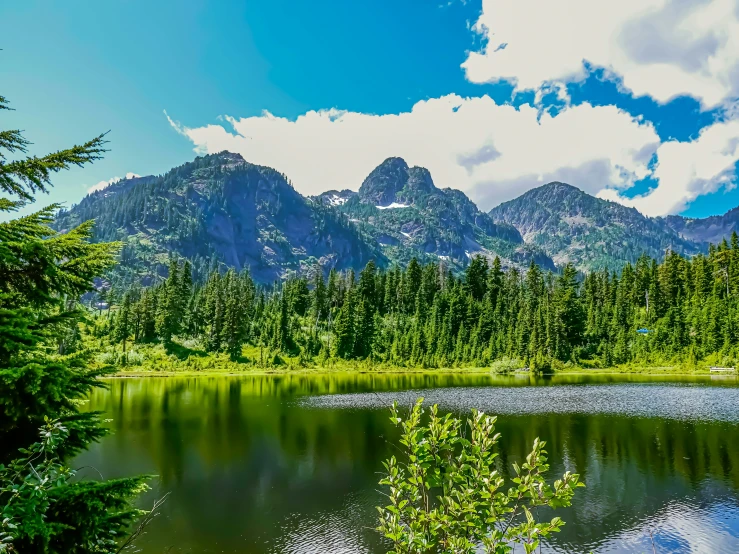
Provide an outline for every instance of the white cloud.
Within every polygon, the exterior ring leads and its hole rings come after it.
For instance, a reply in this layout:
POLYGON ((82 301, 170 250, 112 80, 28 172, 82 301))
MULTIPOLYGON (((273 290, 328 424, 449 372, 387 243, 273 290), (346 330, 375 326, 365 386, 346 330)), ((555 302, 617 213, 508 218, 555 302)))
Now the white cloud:
POLYGON ((739 97, 739 3, 735 0, 622 0, 617 2, 602 0, 563 0, 556 2, 537 0, 483 0, 483 10, 473 29, 485 36, 485 45, 481 51, 470 53, 463 66, 470 81, 479 83, 506 80, 515 82, 519 89, 537 89, 551 83, 578 81, 586 76, 585 63, 604 68, 622 79, 623 86, 637 95, 649 95, 663 103, 678 95, 690 95, 700 100, 704 107, 730 104, 739 97))
MULTIPOLYGON (((462 189, 485 210, 553 179, 568 182, 592 194, 632 206, 651 216, 682 212, 696 197, 735 186, 735 164, 739 158, 739 19, 739 0, 624 0, 617 2, 578 0, 545 3, 540 0, 483 0, 482 13, 473 28, 486 37, 484 49, 470 53, 463 65, 470 82, 512 81, 519 90, 536 90, 533 106, 498 105, 488 97, 464 98, 454 95, 417 102, 409 113, 374 115, 332 109, 311 111, 291 121, 268 113, 248 118, 218 117, 222 124, 188 128, 168 118, 173 128, 192 141, 198 154, 228 150, 241 153, 246 160, 275 168, 287 174, 302 194, 315 194, 330 189, 358 188, 365 176, 386 157, 402 156, 412 165, 427 166, 438 186, 462 189), (706 108, 721 106, 727 119, 704 128, 694 141, 661 143, 652 124, 611 106, 571 105, 564 83, 582 80, 589 66, 602 67, 635 95, 649 95, 663 103, 678 95, 692 95, 706 108), (646 194, 628 199, 628 191, 636 181, 651 176, 658 185, 646 194), (555 95, 563 108, 555 117, 542 109, 543 98, 555 95)), ((90 191, 106 187, 109 181, 96 184, 90 191)))
MULTIPOLYGON (((92 186, 87 189, 88 194, 102 190, 115 183, 121 180, 121 177, 114 177, 106 181, 101 181, 92 186)), ((130 179, 140 177, 140 175, 133 173, 129 172, 125 174, 125 179, 130 179)))
POLYGON ((629 199, 619 195, 618 191, 607 189, 600 192, 600 197, 635 207, 647 215, 657 216, 680 212, 699 196, 714 192, 723 187, 729 189, 735 186, 735 164, 739 158, 739 119, 715 124, 703 129, 697 139, 691 142, 668 141, 662 144, 657 151, 658 162, 652 175, 660 183, 655 189, 644 195, 629 199))
POLYGON ((649 174, 649 160, 660 144, 652 123, 638 120, 613 106, 596 107, 586 104, 565 107, 558 115, 540 114, 535 106, 524 105, 517 109, 508 105, 497 105, 490 97, 468 98, 451 95, 441 98, 418 102, 411 111, 395 115, 372 115, 338 110, 310 111, 293 121, 270 114, 240 119, 225 117, 233 131, 216 124, 191 129, 169 119, 174 128, 193 142, 197 153, 213 153, 225 150, 240 153, 250 162, 273 167, 287 174, 301 194, 315 194, 331 189, 357 188, 372 169, 387 157, 401 156, 410 164, 429 168, 437 186, 457 188, 467 192, 484 210, 551 180, 563 180, 594 194, 607 187, 622 190, 649 174))

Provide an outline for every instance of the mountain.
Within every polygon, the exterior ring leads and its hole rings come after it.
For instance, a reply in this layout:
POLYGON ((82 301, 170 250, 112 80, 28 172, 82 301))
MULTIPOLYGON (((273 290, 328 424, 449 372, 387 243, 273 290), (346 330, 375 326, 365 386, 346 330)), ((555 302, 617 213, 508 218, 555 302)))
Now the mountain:
POLYGON ((95 240, 120 240, 123 244, 118 276, 127 280, 149 280, 165 274, 171 252, 190 259, 198 276, 220 263, 240 269, 248 267, 257 281, 268 282, 285 276, 289 271, 301 271, 319 264, 324 268, 361 269, 372 258, 381 266, 393 262, 405 264, 414 256, 422 260, 444 260, 450 268, 462 269, 473 255, 500 256, 505 265, 527 266, 532 260, 547 268, 554 269, 553 261, 541 250, 526 244, 512 225, 495 223, 490 215, 483 212, 460 190, 436 188, 428 169, 408 166, 401 158, 390 158, 378 166, 364 181, 357 191, 329 191, 313 198, 304 198, 293 188, 286 177, 274 169, 248 163, 239 155, 226 152, 200 157, 162 175, 124 179, 90 195, 68 211, 59 212, 55 225, 61 231, 87 219, 95 218, 95 240))
POLYGON ((199 157, 162 175, 124 179, 85 197, 80 203, 59 213, 54 226, 62 231, 88 219, 96 219, 94 240, 117 240, 123 243, 120 263, 114 278, 147 282, 165 274, 171 252, 191 259, 196 275, 202 277, 219 263, 239 269, 248 267, 256 280, 267 283, 318 264, 324 269, 362 269, 371 258, 381 266, 393 263, 406 264, 413 256, 422 261, 440 260, 453 270, 461 270, 473 255, 499 256, 506 266, 526 267, 532 261, 549 270, 571 261, 579 270, 616 269, 645 253, 660 260, 668 248, 688 256, 706 250, 708 242, 718 243, 739 226, 739 207, 723 215, 696 220, 678 216, 650 218, 620 204, 598 199, 570 185, 555 182, 533 189, 485 214, 459 189, 437 188, 427 168, 411 167, 401 158, 390 158, 378 165, 357 190, 329 191, 308 199, 300 194, 291 185, 286 176, 271 168, 248 163, 238 154, 225 152, 199 157))
POLYGON ((723 215, 712 216, 699 219, 680 216, 668 216, 664 218, 664 222, 681 236, 687 240, 704 244, 709 243, 718 244, 724 239, 728 240, 733 232, 739 232, 739 206, 732 209, 723 215))
POLYGON ((493 208, 489 213, 496 223, 512 225, 520 232, 525 242, 540 248, 550 256, 558 266, 571 262, 579 269, 585 271, 606 268, 616 270, 626 262, 634 262, 643 252, 660 260, 668 248, 684 255, 692 255, 702 250, 702 246, 681 234, 663 219, 646 217, 635 209, 594 197, 573 186, 558 182, 553 182, 529 191, 517 198, 493 208))
POLYGON ((86 197, 69 211, 60 212, 55 225, 61 231, 87 219, 95 218, 95 240, 122 240, 121 271, 128 272, 130 278, 148 279, 164 274, 170 251, 191 259, 197 274, 202 274, 215 264, 222 263, 239 269, 249 267, 256 280, 267 282, 284 276, 288 270, 300 270, 316 264, 339 269, 362 267, 371 259, 376 259, 381 266, 385 263, 381 251, 362 237, 356 228, 334 210, 303 197, 292 187, 285 176, 273 169, 248 163, 238 154, 224 152, 198 158, 163 175, 123 180, 86 197))
POLYGON ((471 256, 481 254, 489 257, 500 256, 505 265, 526 266, 532 259, 546 268, 554 268, 553 262, 543 251, 525 244, 520 234, 512 225, 495 223, 489 215, 481 211, 466 195, 457 189, 437 189, 428 170, 420 167, 409 167, 402 158, 389 158, 372 171, 356 192, 331 190, 314 198, 323 205, 332 207, 348 216, 366 236, 371 237, 389 259, 405 264, 413 255, 422 259, 442 259, 457 268, 464 267, 471 256))

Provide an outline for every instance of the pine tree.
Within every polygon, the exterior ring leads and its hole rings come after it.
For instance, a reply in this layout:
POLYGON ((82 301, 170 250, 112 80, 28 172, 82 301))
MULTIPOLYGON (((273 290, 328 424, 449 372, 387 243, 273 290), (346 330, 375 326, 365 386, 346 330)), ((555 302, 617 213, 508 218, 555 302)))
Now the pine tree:
POLYGON ((248 326, 246 306, 244 302, 244 296, 240 281, 232 268, 227 273, 224 280, 224 304, 223 326, 221 332, 222 337, 221 340, 225 350, 233 361, 241 356, 243 344, 246 340, 248 326))
POLYGON ((347 293, 346 301, 340 309, 336 318, 334 325, 334 334, 333 355, 340 358, 351 358, 354 352, 355 331, 354 324, 354 315, 356 303, 356 294, 355 289, 350 289, 347 293))
MULTIPOLYGON (((18 460, 0 468, 0 535, 8 533, 15 551, 25 553, 115 553, 116 543, 137 513, 128 502, 142 488, 142 478, 79 482, 70 480, 66 460, 106 433, 97 413, 79 412, 79 405, 93 389, 105 386, 98 378, 110 369, 91 369, 87 350, 63 356, 53 347, 77 325, 84 313, 76 298, 94 289, 93 280, 113 265, 117 244, 90 242, 92 221, 88 221, 59 235, 49 225, 60 206, 50 205, 35 213, 0 223, 0 445, 0 464, 19 456, 18 460), (43 425, 46 442, 35 442, 43 425)), ((34 200, 35 194, 49 190, 52 174, 76 166, 83 166, 100 158, 106 149, 102 135, 84 144, 40 157, 23 157, 29 143, 18 130, 0 131, 0 192, 11 197, 0 197, 0 212, 10 212, 34 200), (5 153, 13 154, 15 159, 7 161, 5 153)), ((6 100, 0 95, 0 110, 9 108, 6 100)))
POLYGON ((275 347, 284 352, 289 352, 292 348, 292 342, 290 332, 290 318, 288 306, 289 302, 287 292, 284 285, 279 293, 279 309, 276 328, 275 339, 275 347))
POLYGON ((480 255, 476 255, 471 260, 465 271, 465 289, 475 300, 480 301, 486 293, 488 285, 488 264, 486 258, 480 255))
POLYGON ((155 316, 155 322, 156 334, 166 343, 171 342, 172 335, 171 322, 171 298, 175 293, 169 290, 168 283, 165 281, 156 291, 157 299, 156 304, 157 308, 155 316))
POLYGON ((327 314, 327 292, 322 269, 318 265, 315 269, 313 279, 313 289, 311 293, 311 316, 314 321, 317 322, 324 320, 327 314))
POLYGON ((122 304, 116 316, 114 331, 113 336, 114 341, 122 343, 123 360, 124 364, 126 360, 126 342, 132 331, 132 311, 131 292, 127 291, 124 295, 122 304))
POLYGON ((417 259, 414 256, 409 263, 404 275, 402 290, 402 306, 405 314, 412 314, 415 309, 415 302, 417 293, 420 288, 422 276, 422 271, 417 259))
POLYGON ((567 264, 563 269, 561 276, 557 279, 555 292, 554 305, 552 312, 552 320, 558 331, 557 341, 559 358, 566 360, 570 359, 573 350, 576 346, 580 345, 584 331, 585 316, 578 293, 579 285, 577 281, 577 272, 572 264, 567 264))
POLYGON ((221 345, 224 311, 224 304, 221 275, 215 270, 210 276, 205 291, 205 297, 204 322, 208 329, 205 342, 207 351, 212 352, 217 352, 221 350, 221 345))
POLYGON ((177 330, 178 334, 187 331, 191 324, 190 320, 191 308, 193 300, 192 296, 193 292, 192 266, 189 260, 185 260, 182 266, 178 280, 179 289, 178 300, 178 305, 179 325, 177 330))
POLYGON ((330 270, 326 293, 326 298, 329 309, 334 309, 340 305, 340 298, 338 282, 338 274, 334 267, 330 270))
POLYGON ((493 310, 495 310, 502 292, 503 286, 503 280, 504 274, 501 268, 502 265, 499 257, 497 255, 493 261, 493 265, 488 274, 488 281, 487 288, 488 300, 493 310))
POLYGON ((143 293, 138 308, 140 313, 141 325, 141 339, 145 342, 150 342, 156 340, 156 298, 150 289, 146 289, 143 293))
POLYGON ((166 282, 166 289, 167 293, 165 297, 163 310, 164 318, 162 331, 160 335, 165 342, 170 342, 173 335, 179 334, 182 322, 183 310, 183 297, 182 299, 183 288, 181 282, 181 274, 178 262, 174 258, 170 262, 168 278, 166 282))

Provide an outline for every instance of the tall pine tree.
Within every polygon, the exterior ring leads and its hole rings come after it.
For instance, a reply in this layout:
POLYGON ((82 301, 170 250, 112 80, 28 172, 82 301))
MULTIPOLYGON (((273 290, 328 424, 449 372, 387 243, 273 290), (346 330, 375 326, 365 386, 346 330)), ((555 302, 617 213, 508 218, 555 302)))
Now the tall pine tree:
MULTIPOLYGON (((92 220, 60 234, 49 227, 58 205, 50 205, 35 213, 0 223, 0 445, 0 463, 18 456, 20 460, 0 469, 0 540, 11 539, 15 551, 25 553, 111 553, 117 550, 116 543, 137 513, 127 501, 142 488, 142 478, 101 481, 74 481, 66 460, 106 434, 98 413, 80 412, 78 405, 95 388, 105 387, 98 378, 110 369, 90 369, 89 354, 84 349, 69 355, 59 353, 57 344, 80 320, 84 312, 76 299, 93 289, 93 280, 113 265, 118 244, 90 243, 92 220), (42 426, 44 438, 35 441, 42 426)), ((29 143, 18 130, 0 131, 0 194, 0 211, 9 212, 33 201, 36 194, 48 191, 53 173, 97 160, 105 151, 102 135, 81 145, 40 157, 24 157, 29 143), (7 154, 16 158, 8 161, 7 154)), ((8 109, 7 101, 0 95, 0 110, 8 109)))

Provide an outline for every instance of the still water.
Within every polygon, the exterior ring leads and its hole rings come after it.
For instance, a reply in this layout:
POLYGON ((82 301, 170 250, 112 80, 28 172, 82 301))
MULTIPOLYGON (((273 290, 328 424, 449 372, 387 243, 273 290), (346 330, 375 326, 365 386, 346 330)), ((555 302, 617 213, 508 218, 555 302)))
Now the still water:
MULTIPOLYGON (((652 553, 739 552, 739 382, 734 378, 645 379, 636 377, 584 376, 545 379, 460 375, 343 375, 219 376, 125 379, 109 380, 110 389, 93 393, 89 409, 105 411, 114 433, 79 458, 77 466, 93 466, 107 478, 142 473, 156 474, 146 505, 167 492, 171 493, 161 513, 138 544, 142 553, 366 553, 385 552, 374 530, 377 506, 382 500, 376 484, 383 460, 389 457, 396 429, 389 422, 387 407, 394 400, 409 406, 419 395, 449 411, 464 412, 474 407, 499 415, 501 462, 507 470, 528 453, 535 436, 547 441, 552 478, 568 470, 580 473, 588 488, 578 490, 574 507, 560 512, 567 525, 547 546, 546 552, 652 553)), ((91 479, 98 474, 90 469, 81 471, 91 479)))

